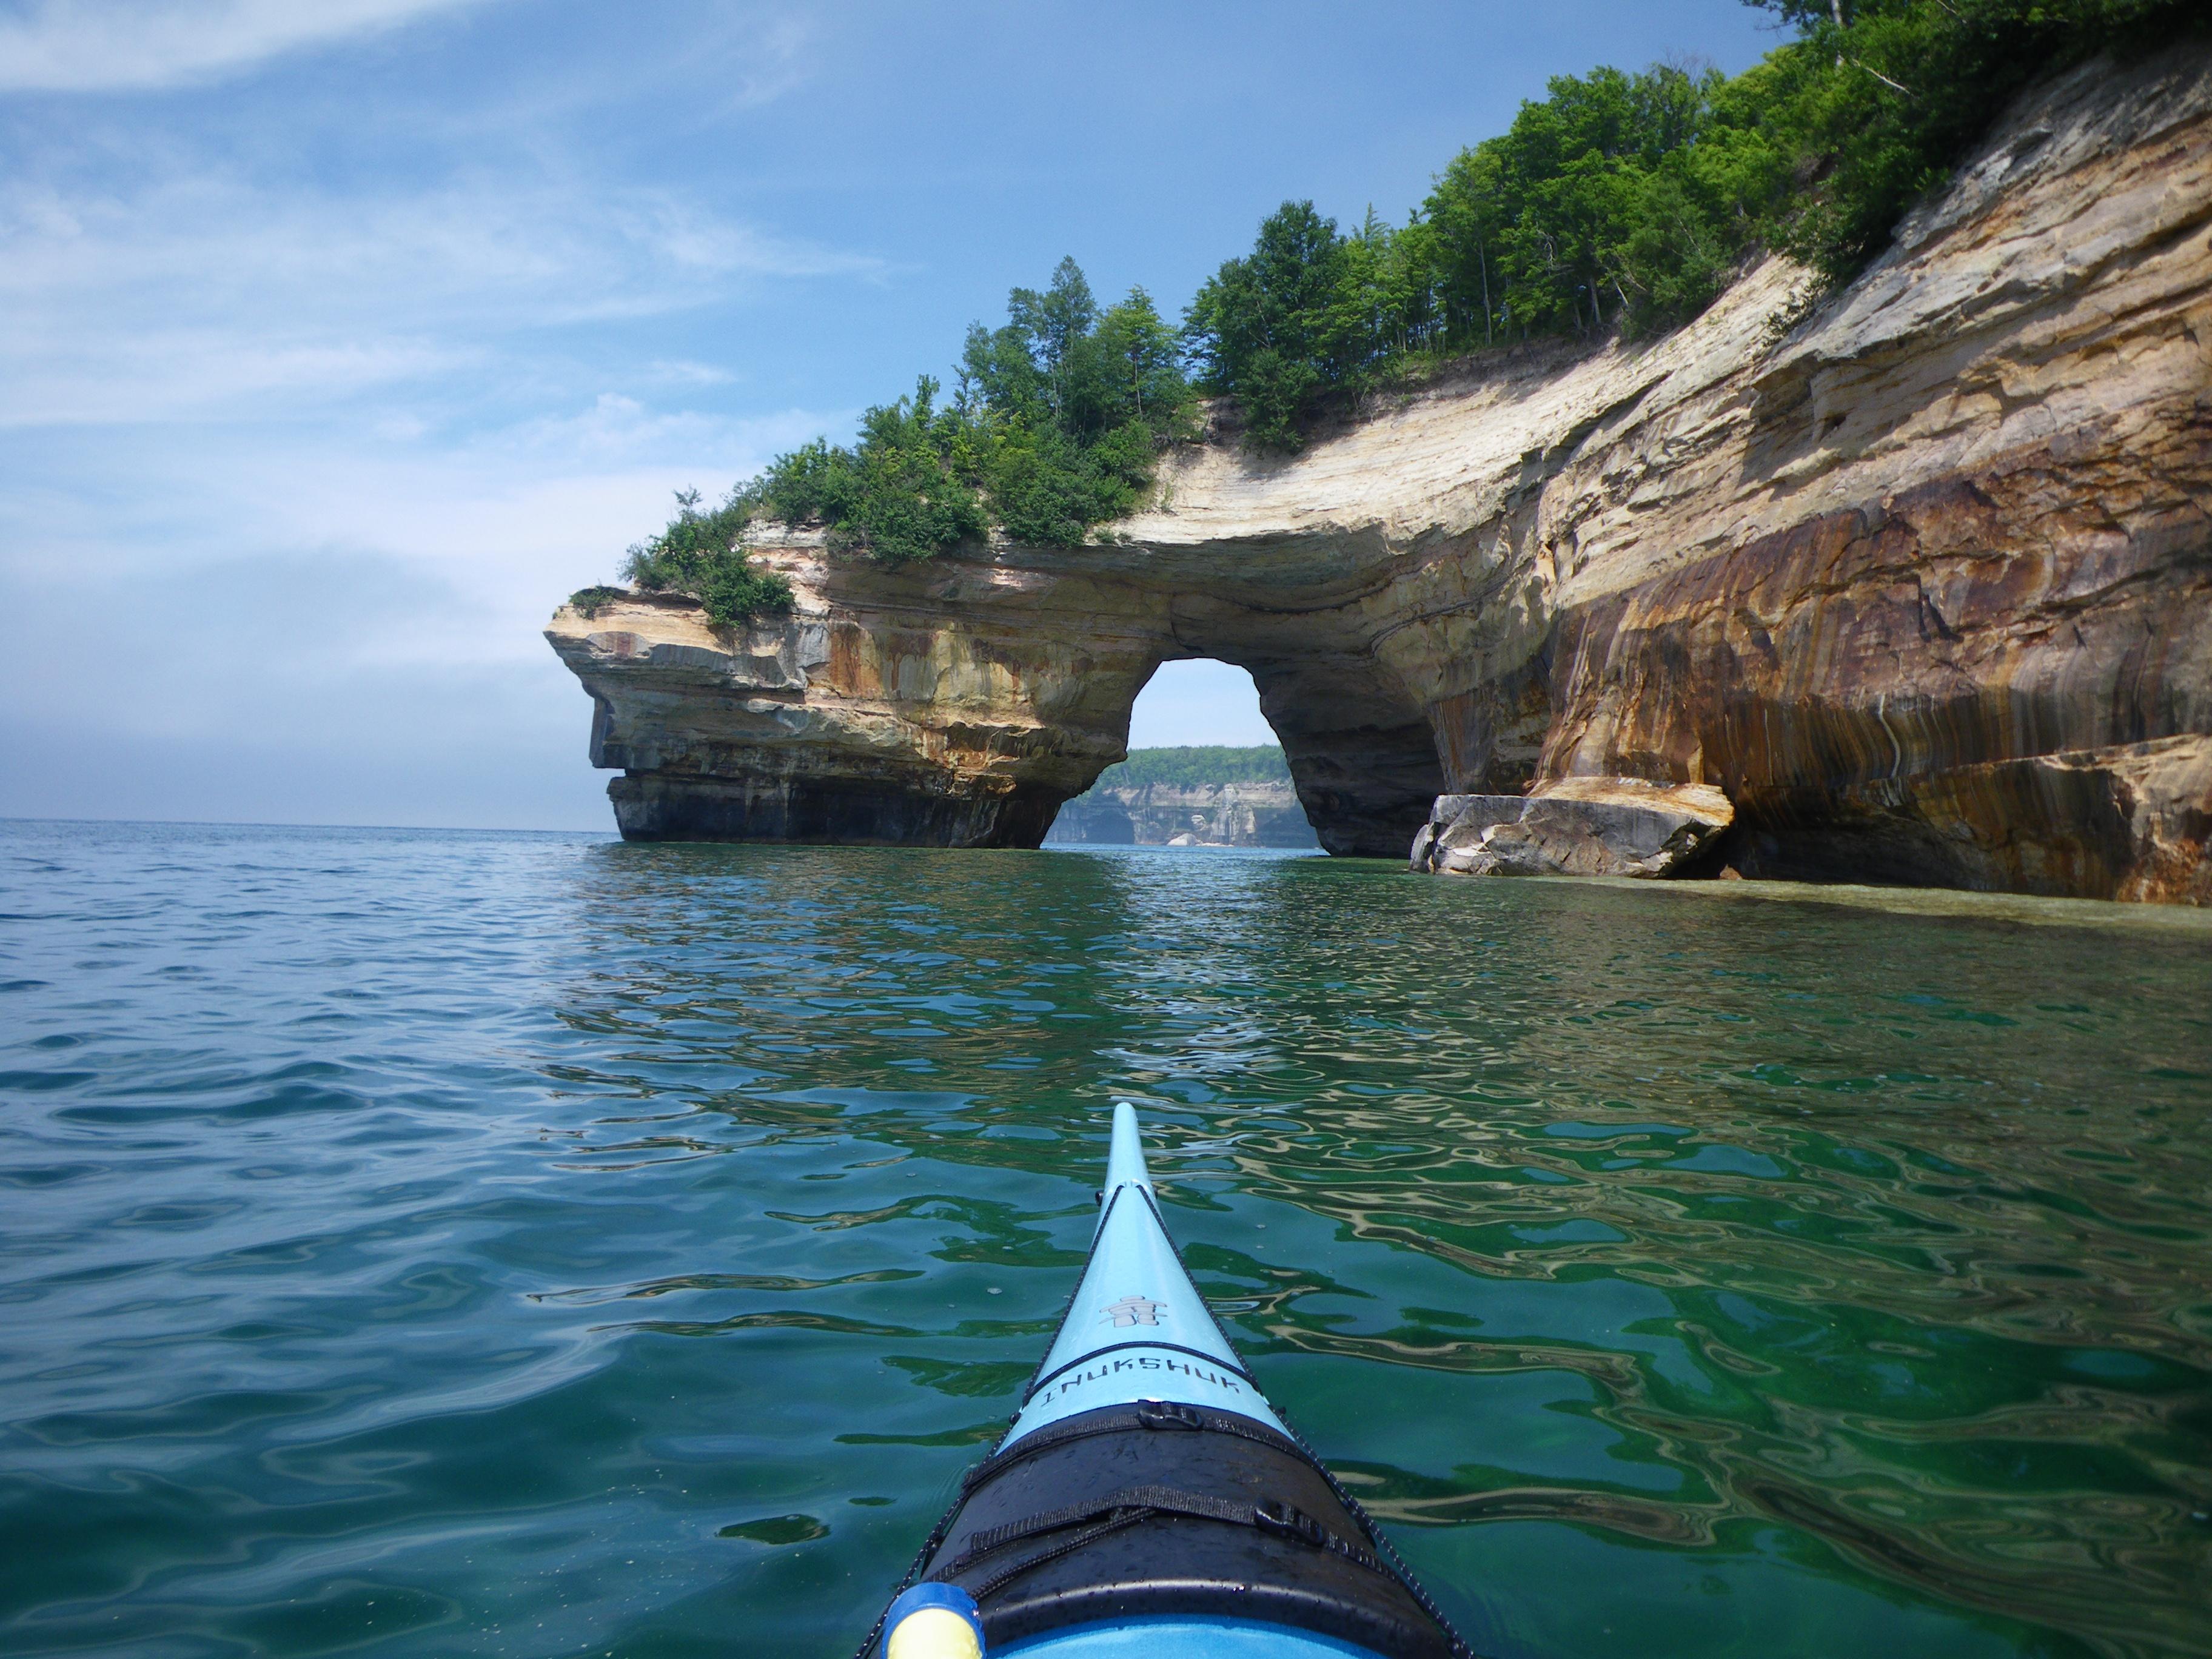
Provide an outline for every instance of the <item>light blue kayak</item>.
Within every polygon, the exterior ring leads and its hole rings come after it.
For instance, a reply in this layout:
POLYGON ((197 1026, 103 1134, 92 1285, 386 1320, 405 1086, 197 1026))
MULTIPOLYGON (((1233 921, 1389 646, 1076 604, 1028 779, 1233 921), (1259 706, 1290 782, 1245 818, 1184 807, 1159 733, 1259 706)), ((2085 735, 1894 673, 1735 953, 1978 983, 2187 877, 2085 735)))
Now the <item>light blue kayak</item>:
POLYGON ((1261 1395, 1190 1280, 1164 1226, 1145 1163, 1134 1111, 1127 1102, 1117 1103, 1102 1209, 1082 1284, 1002 1447, 1088 1410, 1144 1399, 1179 1401, 1198 1407, 1238 1413, 1285 1435, 1289 1431, 1261 1395))
POLYGON ((1269 1404, 1188 1278, 1167 1231, 1147 1173, 1133 1108, 1116 1103, 1107 1175, 1089 1261, 1058 1334, 1004 1439, 964 1478, 960 1495, 919 1554, 908 1583, 860 1650, 864 1659, 969 1659, 983 1653, 1047 1659, 1466 1659, 1470 1653, 1356 1504, 1269 1404))

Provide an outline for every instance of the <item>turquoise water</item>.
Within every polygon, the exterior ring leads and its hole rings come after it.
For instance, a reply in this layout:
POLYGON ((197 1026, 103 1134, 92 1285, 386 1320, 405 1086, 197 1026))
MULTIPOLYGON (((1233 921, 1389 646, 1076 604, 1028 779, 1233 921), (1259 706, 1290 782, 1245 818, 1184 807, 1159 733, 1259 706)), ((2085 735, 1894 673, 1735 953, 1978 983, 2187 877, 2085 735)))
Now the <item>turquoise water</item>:
POLYGON ((1113 1094, 1140 1102, 1171 1225, 1261 1381, 1372 1508, 1471 1636, 1499 1656, 2136 1655, 2212 1649, 2212 937, 2201 917, 1960 899, 1415 878, 1377 864, 1142 850, 1001 854, 623 846, 589 836, 0 823, 0 1650, 11 1655, 845 1655, 1042 1351, 1082 1255, 1113 1094))

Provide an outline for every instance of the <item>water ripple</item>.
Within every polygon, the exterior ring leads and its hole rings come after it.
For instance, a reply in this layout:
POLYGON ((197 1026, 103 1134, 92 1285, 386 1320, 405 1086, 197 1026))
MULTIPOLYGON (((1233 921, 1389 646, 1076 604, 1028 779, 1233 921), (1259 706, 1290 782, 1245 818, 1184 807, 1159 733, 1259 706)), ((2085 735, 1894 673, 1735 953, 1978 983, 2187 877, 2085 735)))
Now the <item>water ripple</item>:
POLYGON ((616 846, 591 837, 0 825, 0 1645, 11 1654, 452 1656, 524 1652, 848 1652, 957 1478, 1011 1411, 1080 1264, 1111 1097, 1143 1102, 1163 1193, 1194 1270, 1264 1381, 1499 1659, 1641 1648, 1694 1656, 1859 1651, 2154 1656, 2212 1650, 2212 940, 2201 919, 1948 896, 1418 881, 1376 865, 1141 852, 1027 855, 616 846))

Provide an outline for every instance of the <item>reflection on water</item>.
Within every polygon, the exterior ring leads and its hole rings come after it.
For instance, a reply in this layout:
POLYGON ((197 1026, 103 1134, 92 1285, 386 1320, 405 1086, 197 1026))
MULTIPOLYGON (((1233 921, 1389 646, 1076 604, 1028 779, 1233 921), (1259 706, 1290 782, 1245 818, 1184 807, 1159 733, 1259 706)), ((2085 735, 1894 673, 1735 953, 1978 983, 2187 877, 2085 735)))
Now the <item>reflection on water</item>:
POLYGON ((2175 1654, 2212 1649, 2212 934, 2197 917, 1923 897, 1416 879, 1374 864, 1141 850, 1004 854, 623 846, 586 838, 19 826, 0 829, 0 1084, 11 1097, 0 1127, 0 1645, 19 1653, 569 1653, 847 1652, 1043 1349, 1082 1255, 1112 1097, 1139 1101, 1173 1226, 1263 1382, 1354 1486, 1481 1645, 1510 1655, 1917 1653, 2175 1654))

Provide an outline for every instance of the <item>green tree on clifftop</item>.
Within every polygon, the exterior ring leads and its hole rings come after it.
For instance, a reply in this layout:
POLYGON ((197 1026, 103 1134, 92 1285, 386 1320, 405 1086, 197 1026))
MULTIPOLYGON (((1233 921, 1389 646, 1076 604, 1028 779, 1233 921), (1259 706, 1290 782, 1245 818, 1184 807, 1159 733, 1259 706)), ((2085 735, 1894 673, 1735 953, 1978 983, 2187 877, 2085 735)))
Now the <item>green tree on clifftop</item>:
POLYGON ((1102 311, 1079 266, 1064 258, 1046 289, 1014 289, 1008 297, 1008 322, 995 330, 973 325, 965 342, 954 399, 939 408, 937 383, 925 376, 913 398, 867 411, 858 442, 848 449, 820 441, 777 459, 749 489, 757 506, 787 521, 828 526, 833 545, 860 550, 889 565, 929 556, 998 526, 1015 539, 1048 545, 1078 545, 1093 526, 1133 512, 1151 484, 1158 451, 1186 429, 1193 393, 1182 371, 1177 338, 1141 288, 1102 311))
MULTIPOLYGON (((893 567, 927 558, 998 527, 1017 539, 1045 545, 1079 545, 1096 526, 1133 512, 1150 487, 1160 449, 1188 433, 1194 393, 1182 371, 1180 338, 1141 288, 1103 311, 1073 259, 1063 259, 1045 290, 1012 289, 1004 326, 969 329, 951 402, 939 404, 940 383, 924 374, 910 396, 867 410, 852 447, 817 440, 780 457, 716 508, 702 513, 696 490, 678 495, 677 514, 659 535, 629 550, 623 574, 640 587, 691 594, 723 625, 790 608, 789 584, 753 564, 744 546, 748 526, 762 516, 827 527, 830 544, 893 567)), ((573 602, 592 608, 605 602, 604 590, 582 589, 573 602)))
POLYGON ((1327 403, 1385 380, 1414 362, 1545 335, 1592 340, 1661 332, 1698 314, 1762 246, 1793 254, 1832 283, 1846 279, 1879 253, 1911 204, 1942 182, 2011 100, 2033 81, 2107 50, 2130 52, 2212 23, 2203 0, 1749 0, 1797 28, 1798 37, 1735 79, 1672 64, 1553 78, 1544 99, 1524 103, 1507 131, 1460 152, 1402 228, 1370 222, 1349 238, 1307 203, 1287 203, 1261 223, 1251 253, 1225 262, 1189 307, 1184 332, 1203 387, 1239 404, 1254 447, 1293 450, 1327 403))
POLYGON ((2206 0, 1745 0, 1775 14, 1797 34, 1741 76, 1674 64, 1558 77, 1500 133, 1454 156, 1403 226, 1373 215, 1348 234, 1310 201, 1286 202, 1261 222, 1250 252, 1222 263, 1172 330, 1141 288, 1103 309, 1073 259, 1063 259, 1045 289, 1012 289, 1004 325, 969 330, 949 404, 926 375, 910 397, 868 410, 850 448, 817 441, 782 457, 708 514, 689 496, 662 535, 631 551, 631 580, 695 593, 726 618, 773 609, 789 597, 744 557, 744 526, 760 514, 826 526, 832 544, 895 565, 931 556, 995 528, 1024 543, 1073 547, 1142 503, 1164 447, 1191 434, 1194 388, 1182 370, 1242 411, 1247 443, 1263 451, 1297 449, 1320 414, 1427 362, 1546 336, 1590 342, 1652 335, 1696 316, 1762 247, 1791 253, 1830 282, 1845 280, 1881 252, 1899 217, 1948 174, 2028 83, 2107 50, 2129 52, 2212 26, 2206 0))

